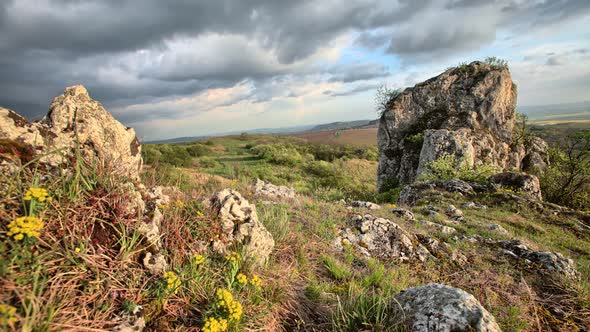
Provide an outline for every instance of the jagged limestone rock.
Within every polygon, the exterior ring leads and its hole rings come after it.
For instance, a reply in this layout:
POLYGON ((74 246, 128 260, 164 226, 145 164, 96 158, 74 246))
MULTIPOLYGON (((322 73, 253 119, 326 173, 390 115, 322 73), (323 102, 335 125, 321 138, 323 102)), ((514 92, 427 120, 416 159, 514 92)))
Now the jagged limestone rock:
POLYGON ((540 187, 540 182, 538 178, 534 175, 530 174, 513 172, 504 172, 502 173, 496 174, 490 177, 489 181, 496 184, 509 189, 526 194, 533 198, 540 200, 542 199, 542 195, 540 187))
POLYGON ((513 132, 516 122, 516 102, 517 92, 507 68, 495 67, 485 63, 476 61, 463 68, 452 68, 437 76, 406 90, 389 102, 379 121, 378 144, 380 155, 379 161, 378 184, 380 190, 388 190, 392 185, 412 183, 429 162, 433 161, 447 154, 454 155, 459 163, 465 163, 470 166, 476 164, 491 164, 502 170, 514 168, 521 169, 525 166, 522 160, 536 160, 543 157, 542 151, 543 145, 539 142, 528 157, 524 145, 513 139, 513 132))
POLYGON ((355 208, 363 208, 371 210, 376 210, 381 209, 381 206, 375 203, 363 201, 353 201, 350 203, 350 207, 355 208))
POLYGON ((247 201, 239 192, 229 189, 225 189, 211 196, 209 204, 216 215, 222 230, 229 242, 233 244, 243 244, 246 256, 254 259, 257 263, 262 264, 267 260, 274 247, 274 240, 272 236, 258 219, 255 206, 247 201))
POLYGON ((144 266, 152 275, 161 275, 168 269, 168 265, 166 259, 164 255, 159 253, 155 254, 148 252, 144 255, 143 262, 144 266))
POLYGON ((399 225, 388 219, 380 218, 368 214, 363 216, 357 215, 350 220, 355 229, 346 228, 342 230, 334 243, 336 249, 342 250, 344 245, 350 245, 366 256, 398 259, 402 261, 414 260, 425 261, 432 256, 425 247, 420 244, 415 236, 402 228, 399 225))
POLYGON ((562 276, 574 280, 579 279, 579 273, 576 268, 575 262, 571 259, 564 257, 561 253, 545 251, 537 251, 529 249, 525 244, 517 240, 513 240, 511 241, 499 241, 495 242, 504 250, 509 252, 503 252, 509 255, 529 262, 535 264, 539 271, 550 276, 562 276))
POLYGON ((473 331, 482 332, 502 332, 493 316, 476 300, 474 296, 460 289, 440 284, 433 283, 423 286, 409 288, 397 295, 394 299, 398 302, 412 332, 469 332, 473 331))
POLYGON ((256 179, 254 185, 254 196, 260 196, 267 197, 277 199, 291 199, 295 198, 295 189, 285 186, 278 186, 271 183, 263 181, 259 179, 256 179))
POLYGON ((47 154, 40 161, 55 167, 66 161, 68 156, 75 156, 79 154, 88 160, 98 159, 102 163, 109 166, 113 172, 137 179, 142 166, 141 147, 133 129, 126 127, 119 122, 98 102, 92 99, 85 88, 79 84, 65 89, 63 94, 54 98, 47 115, 39 122, 30 123, 14 112, 0 107, 0 138, 21 142, 31 146, 39 153, 47 154))

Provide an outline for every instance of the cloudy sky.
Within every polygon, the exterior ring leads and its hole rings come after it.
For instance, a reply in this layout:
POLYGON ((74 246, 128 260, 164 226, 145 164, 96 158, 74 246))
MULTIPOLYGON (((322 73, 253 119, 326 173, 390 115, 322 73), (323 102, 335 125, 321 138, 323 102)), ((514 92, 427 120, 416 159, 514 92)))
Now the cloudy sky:
POLYGON ((312 0, 0 0, 0 104, 35 120, 45 114, 50 100, 67 86, 81 83, 121 121, 136 128, 140 137, 147 140, 269 127, 282 127, 338 121, 375 118, 374 93, 377 86, 406 87, 435 75, 456 63, 497 56, 508 60, 514 80, 519 84, 519 105, 540 105, 590 100, 590 1, 586 0, 312 0))

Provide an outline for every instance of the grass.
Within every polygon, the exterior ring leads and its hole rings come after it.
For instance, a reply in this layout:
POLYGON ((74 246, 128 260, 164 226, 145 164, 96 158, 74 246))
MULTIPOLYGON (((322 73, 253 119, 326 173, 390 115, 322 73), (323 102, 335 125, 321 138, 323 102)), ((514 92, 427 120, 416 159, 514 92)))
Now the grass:
POLYGON ((226 310, 217 304, 216 291, 226 288, 243 309, 240 319, 231 322, 229 331, 267 330, 272 331, 404 331, 404 321, 393 298, 399 292, 410 287, 436 282, 462 288, 475 296, 495 317, 504 331, 573 330, 590 322, 590 235, 575 217, 565 214, 555 215, 505 201, 499 196, 462 197, 455 195, 439 195, 435 200, 425 196, 413 210, 417 217, 437 222, 443 220, 420 214, 424 205, 433 204, 444 210, 449 203, 459 207, 468 199, 488 206, 487 210, 462 209, 466 220, 455 228, 463 235, 479 235, 499 239, 505 237, 488 231, 485 225, 496 222, 534 249, 557 251, 575 259, 581 274, 580 282, 570 283, 558 280, 546 282, 535 272, 498 253, 494 248, 441 235, 392 214, 389 208, 373 211, 350 210, 334 201, 341 198, 372 200, 377 197, 375 185, 376 162, 361 158, 341 157, 329 161, 317 158, 320 152, 303 141, 292 138, 263 135, 249 135, 213 139, 203 144, 214 153, 194 158, 190 166, 148 165, 141 176, 145 186, 177 186, 181 191, 171 193, 172 202, 181 201, 163 210, 162 243, 170 268, 181 283, 171 289, 163 275, 148 275, 140 263, 147 246, 135 229, 143 215, 124 212, 131 196, 124 180, 98 164, 76 163, 70 172, 49 175, 33 163, 21 169, 17 177, 1 176, 0 228, 0 278, 0 303, 16 307, 17 329, 37 331, 111 330, 119 319, 141 304, 148 331, 196 331, 204 326, 206 318, 227 318, 226 310), (392 220, 408 231, 421 233, 448 242, 451 250, 458 250, 468 258, 468 264, 458 264, 445 255, 434 261, 418 264, 366 258, 350 248, 338 253, 331 246, 339 231, 355 213, 369 213, 392 220), (260 268, 242 260, 232 265, 222 256, 211 251, 197 252, 196 241, 207 241, 221 234, 218 224, 202 203, 214 192, 230 186, 256 205, 259 218, 277 243, 268 263, 260 268), (16 241, 6 236, 8 222, 28 213, 30 206, 22 199, 29 186, 45 187, 54 200, 34 210, 45 223, 41 236, 30 241, 16 241), (317 153, 311 157, 302 152, 302 163, 288 166, 277 164, 253 154, 251 147, 258 144, 288 144, 317 153), (298 192, 297 199, 264 204, 267 198, 253 197, 252 182, 256 177, 294 187, 298 192), (263 284, 259 288, 238 284, 238 274, 244 274, 249 281, 258 276, 263 284), (199 264, 195 257, 198 252, 205 257, 199 264))

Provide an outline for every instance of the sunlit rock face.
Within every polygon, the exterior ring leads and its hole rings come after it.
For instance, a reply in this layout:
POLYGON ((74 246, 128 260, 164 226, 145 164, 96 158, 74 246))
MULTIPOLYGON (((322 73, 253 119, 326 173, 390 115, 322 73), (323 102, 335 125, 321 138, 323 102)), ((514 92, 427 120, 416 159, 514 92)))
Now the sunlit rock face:
MULTIPOLYGON (((533 163, 522 160, 541 160, 542 152, 533 149, 534 156, 528 156, 525 147, 513 134, 516 123, 516 110, 517 90, 507 68, 491 66, 482 62, 474 62, 468 65, 450 69, 438 76, 406 89, 391 101, 380 119, 378 135, 378 145, 380 153, 378 183, 380 190, 386 190, 393 185, 412 183, 428 163, 448 154, 455 156, 457 161, 471 166, 475 164, 489 164, 497 166, 498 170, 519 169, 533 163)), ((539 142, 535 146, 544 146, 539 142)))

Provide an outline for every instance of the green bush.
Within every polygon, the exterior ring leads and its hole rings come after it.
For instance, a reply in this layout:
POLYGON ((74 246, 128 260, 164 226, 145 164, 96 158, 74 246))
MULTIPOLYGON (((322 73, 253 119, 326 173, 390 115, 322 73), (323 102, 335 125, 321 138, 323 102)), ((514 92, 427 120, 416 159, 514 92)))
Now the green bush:
POLYGON ((471 167, 461 159, 457 159, 456 155, 450 154, 446 154, 438 159, 426 165, 425 170, 419 175, 418 180, 423 181, 445 180, 456 179, 481 183, 486 183, 488 178, 498 170, 493 165, 476 165, 471 167))
POLYGON ((261 158, 268 160, 270 162, 281 165, 294 166, 302 163, 303 159, 301 155, 298 150, 293 147, 288 145, 278 144, 262 144, 253 147, 249 150, 261 158))
POLYGON ((558 145, 550 149, 549 154, 550 163, 543 175, 540 178, 541 186, 543 194, 546 200, 558 204, 580 209, 587 209, 590 205, 590 130, 582 130, 569 135, 558 145))

